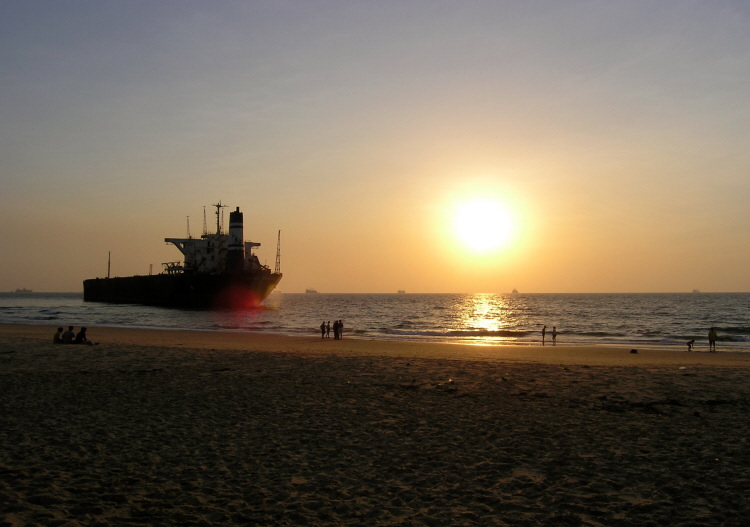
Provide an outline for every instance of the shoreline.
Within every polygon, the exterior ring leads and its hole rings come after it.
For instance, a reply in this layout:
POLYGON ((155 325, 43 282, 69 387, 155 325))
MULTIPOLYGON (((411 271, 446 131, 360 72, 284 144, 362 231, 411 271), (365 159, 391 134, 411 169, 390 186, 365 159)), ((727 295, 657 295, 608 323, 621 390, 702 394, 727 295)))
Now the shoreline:
POLYGON ((351 525, 431 527, 437 525, 689 525, 744 526, 749 515, 750 356, 740 353, 698 353, 563 346, 479 346, 237 334, 203 331, 88 328, 95 346, 52 344, 55 325, 0 325, 0 524, 15 527, 38 525, 177 525, 340 526, 351 525))
MULTIPOLYGON (((164 309, 125 304, 86 303, 77 293, 60 293, 60 298, 36 292, 26 300, 4 300, 2 324, 85 324, 92 328, 97 325, 138 329, 204 329, 210 331, 270 333, 294 337, 316 335, 320 315, 347 319, 346 337, 378 340, 499 346, 506 345, 536 346, 541 344, 542 318, 548 326, 555 325, 561 330, 557 341, 562 345, 621 347, 687 351, 687 342, 694 340, 695 350, 708 351, 708 322, 706 308, 711 312, 710 324, 719 326, 719 350, 750 353, 750 335, 747 315, 742 306, 748 302, 748 293, 720 294, 708 303, 693 295, 684 300, 674 293, 654 293, 651 300, 640 294, 572 294, 580 299, 573 303, 565 299, 566 294, 534 295, 516 297, 507 305, 520 309, 506 314, 509 318, 498 327, 483 322, 451 320, 457 314, 444 310, 450 306, 470 306, 487 301, 500 310, 507 303, 496 295, 485 298, 481 295, 435 294, 416 295, 410 300, 377 300, 378 294, 323 294, 326 300, 315 300, 316 295, 284 294, 261 309, 235 313, 224 311, 211 312, 164 309), (410 309, 418 305, 420 315, 414 321, 410 309), (652 316, 645 306, 653 306, 655 310, 652 316), (343 297, 360 297, 353 300, 343 297), (379 306, 388 308, 381 312, 379 306)), ((385 293, 380 296, 399 296, 385 293)))
MULTIPOLYGON (((750 367, 750 354, 737 351, 721 351, 712 353, 700 351, 687 352, 656 346, 638 348, 638 354, 631 353, 632 348, 607 344, 595 345, 582 345, 562 343, 556 345, 510 344, 479 344, 365 339, 354 337, 340 340, 324 339, 314 336, 292 336, 244 332, 180 329, 130 328, 95 326, 88 329, 89 339, 100 344, 95 349, 105 349, 108 345, 123 346, 141 346, 206 350, 224 350, 283 353, 296 353, 304 355, 371 356, 530 363, 613 366, 652 366, 677 364, 686 365, 750 367)), ((0 337, 16 336, 26 341, 51 342, 57 325, 35 324, 0 324, 0 337)), ((69 345, 59 345, 69 350, 69 345)))

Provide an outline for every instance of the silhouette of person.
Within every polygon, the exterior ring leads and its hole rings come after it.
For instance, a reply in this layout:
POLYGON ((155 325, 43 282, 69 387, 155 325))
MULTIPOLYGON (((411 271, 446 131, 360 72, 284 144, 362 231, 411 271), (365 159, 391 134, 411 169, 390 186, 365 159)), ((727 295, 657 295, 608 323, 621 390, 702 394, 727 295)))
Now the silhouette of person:
POLYGON ((548 326, 544 325, 541 331, 542 335, 542 340, 543 346, 545 343, 546 333, 546 329, 547 327, 548 326))
POLYGON ((74 343, 77 344, 81 344, 94 345, 93 341, 88 340, 86 334, 87 328, 85 327, 81 327, 80 331, 78 333, 75 338, 74 343))
POLYGON ((343 320, 340 319, 339 322, 339 339, 343 339, 343 329, 344 327, 343 320))
POLYGON ((326 324, 324 320, 320 326, 321 334, 321 338, 325 338, 326 332, 326 324))
POLYGON ((709 351, 711 351, 715 352, 716 350, 716 346, 717 334, 714 327, 711 327, 709 332, 708 335, 709 347, 709 351))
POLYGON ((326 338, 330 338, 331 324, 331 323, 329 320, 326 326, 326 338))
POLYGON ((337 320, 335 320, 333 324, 334 335, 334 339, 337 340, 339 339, 339 321, 337 320))
POLYGON ((74 342, 75 334, 73 330, 73 326, 69 326, 67 331, 65 331, 62 335, 62 343, 66 344, 70 344, 74 342))
POLYGON ((694 339, 691 340, 687 342, 687 347, 689 352, 692 351, 693 346, 695 341, 694 339))
POLYGON ((556 341, 557 333, 556 327, 553 326, 552 333, 552 341, 553 345, 556 345, 556 341))
POLYGON ((59 327, 53 338, 53 343, 63 343, 62 334, 63 336, 63 328, 59 327))

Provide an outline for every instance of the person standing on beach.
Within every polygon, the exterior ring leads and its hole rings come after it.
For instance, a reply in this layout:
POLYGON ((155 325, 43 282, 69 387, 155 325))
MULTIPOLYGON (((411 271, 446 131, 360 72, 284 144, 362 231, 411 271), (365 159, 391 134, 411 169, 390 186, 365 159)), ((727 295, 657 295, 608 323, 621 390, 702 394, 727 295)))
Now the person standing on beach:
POLYGON ((714 327, 711 327, 709 332, 708 335, 709 347, 709 351, 715 352, 716 350, 716 346, 717 334, 714 327))
POLYGON ((343 321, 341 318, 338 322, 339 322, 339 339, 343 339, 343 330, 344 326, 343 321))
POLYGON ((321 334, 321 338, 325 338, 326 332, 326 324, 324 320, 320 326, 321 334))
POLYGON ((546 325, 542 328, 541 332, 542 336, 542 344, 545 345, 546 331, 547 326, 546 325))
POLYGON ((331 323, 329 320, 326 326, 326 338, 330 338, 331 324, 331 323))
POLYGON ((556 327, 553 326, 552 333, 552 341, 553 345, 556 345, 556 341, 557 333, 556 327))
POLYGON ((337 340, 339 339, 339 321, 337 320, 335 320, 333 324, 334 335, 334 339, 337 340))

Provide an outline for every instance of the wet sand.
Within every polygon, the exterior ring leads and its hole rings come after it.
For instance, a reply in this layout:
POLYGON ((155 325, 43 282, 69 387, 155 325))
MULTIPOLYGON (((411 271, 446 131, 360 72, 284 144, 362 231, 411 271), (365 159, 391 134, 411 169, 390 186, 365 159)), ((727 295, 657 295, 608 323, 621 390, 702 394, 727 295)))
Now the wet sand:
POLYGON ((519 525, 745 525, 750 510, 750 354, 685 352, 566 346, 465 346, 344 339, 296 338, 234 333, 89 328, 89 336, 98 346, 52 345, 53 326, 0 325, 0 525, 519 525))

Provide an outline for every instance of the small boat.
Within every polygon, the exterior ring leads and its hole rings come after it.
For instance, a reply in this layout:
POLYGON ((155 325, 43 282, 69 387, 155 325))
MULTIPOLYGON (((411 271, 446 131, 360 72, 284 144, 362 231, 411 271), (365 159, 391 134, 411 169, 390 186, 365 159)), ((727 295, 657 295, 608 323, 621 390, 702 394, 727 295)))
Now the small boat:
POLYGON ((315 289, 309 288, 305 290, 306 295, 307 294, 315 294, 319 292, 315 289))
POLYGON ((19 288, 15 290, 15 293, 32 293, 33 291, 29 289, 23 288, 19 288))
POLYGON ((400 288, 397 292, 397 294, 405 294, 406 292, 405 290, 401 289, 400 288))

